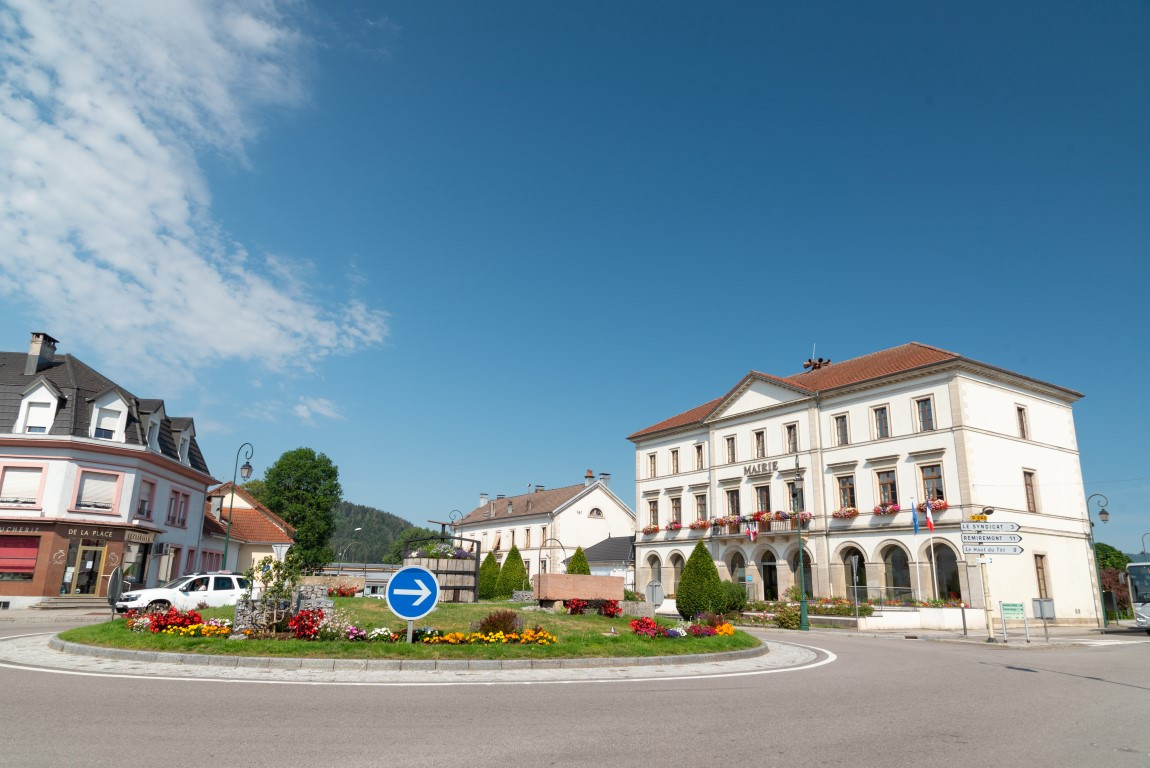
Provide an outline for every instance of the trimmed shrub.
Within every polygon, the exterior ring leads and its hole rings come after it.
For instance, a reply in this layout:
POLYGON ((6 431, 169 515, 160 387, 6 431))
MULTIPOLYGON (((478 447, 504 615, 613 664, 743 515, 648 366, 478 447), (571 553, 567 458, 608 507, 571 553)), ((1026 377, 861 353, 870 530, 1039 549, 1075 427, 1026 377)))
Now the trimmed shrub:
POLYGON ((798 606, 787 604, 780 604, 775 613, 774 619, 776 624, 779 628, 795 630, 799 628, 801 619, 800 610, 798 606))
POLYGON ((740 613, 746 609, 747 603, 746 589, 743 586, 734 582, 723 582, 722 586, 724 597, 724 602, 723 613, 740 613))
POLYGON ((477 624, 476 630, 484 634, 503 632, 504 634, 521 633, 525 626, 524 620, 517 612, 507 609, 495 611, 489 614, 477 624))
POLYGON ((498 599, 509 599, 514 591, 530 588, 522 558, 516 546, 512 546, 505 559, 499 573, 494 596, 498 599))
POLYGON ((591 569, 581 546, 577 548, 568 565, 566 573, 573 575, 591 575, 591 569))
POLYGON ((482 600, 495 599, 496 587, 500 571, 500 567, 493 552, 489 552, 481 564, 478 589, 478 598, 482 600))
POLYGON ((699 540, 684 566, 676 594, 676 607, 681 617, 689 620, 704 612, 720 613, 724 611, 726 599, 723 585, 713 561, 703 542, 699 540))

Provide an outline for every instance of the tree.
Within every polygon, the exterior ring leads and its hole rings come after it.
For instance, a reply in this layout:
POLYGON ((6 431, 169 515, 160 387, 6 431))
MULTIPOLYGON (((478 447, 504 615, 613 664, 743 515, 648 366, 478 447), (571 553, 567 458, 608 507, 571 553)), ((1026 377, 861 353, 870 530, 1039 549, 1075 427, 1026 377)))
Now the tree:
POLYGON ((1131 562, 1130 558, 1117 549, 1111 546, 1100 542, 1096 542, 1095 546, 1099 569, 1109 569, 1124 570, 1127 564, 1131 562))
POLYGON ((338 478, 338 470, 328 457, 309 448, 302 447, 285 453, 266 471, 260 501, 296 529, 295 544, 290 551, 294 561, 304 570, 317 570, 333 560, 334 553, 328 544, 335 525, 335 507, 340 502, 342 491, 338 478))
POLYGON ((400 533, 391 543, 382 561, 386 563, 398 564, 415 548, 411 545, 414 540, 432 537, 437 535, 429 529, 420 527, 410 527, 400 533))
POLYGON ((481 565, 480 572, 478 590, 478 598, 481 600, 487 600, 495 598, 497 589, 497 584, 500 572, 500 566, 493 552, 488 552, 481 565))
POLYGON ((510 598, 513 591, 525 589, 528 585, 526 571, 522 558, 516 546, 513 545, 507 555, 502 565, 496 585, 495 598, 510 598))
POLYGON ((684 566, 675 597, 677 609, 682 618, 689 620, 704 612, 723 612, 726 602, 723 585, 713 561, 703 542, 699 540, 684 566))
POLYGON ((576 550, 569 563, 567 569, 567 574, 572 574, 591 575, 590 567, 581 545, 576 550))

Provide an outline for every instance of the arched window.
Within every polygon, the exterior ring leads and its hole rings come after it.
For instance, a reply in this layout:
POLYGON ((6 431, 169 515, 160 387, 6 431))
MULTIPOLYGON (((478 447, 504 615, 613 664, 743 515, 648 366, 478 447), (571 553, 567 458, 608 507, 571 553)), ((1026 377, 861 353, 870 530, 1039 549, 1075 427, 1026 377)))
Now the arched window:
MULTIPOLYGON (((657 555, 652 554, 648 559, 648 567, 650 575, 649 582, 662 582, 661 564, 657 555)), ((664 588, 664 594, 668 591, 664 588)))
POLYGON ((779 599, 777 562, 774 553, 769 551, 763 554, 761 561, 761 569, 765 600, 775 600, 779 599))
POLYGON ((733 581, 739 584, 745 584, 746 580, 746 573, 745 560, 741 552, 735 552, 731 557, 729 564, 729 570, 733 581))
POLYGON ((900 547, 892 545, 884 550, 883 559, 885 570, 885 598, 896 600, 909 600, 913 598, 910 576, 909 560, 905 551, 900 547))
POLYGON ((962 598, 956 554, 945 544, 936 543, 930 553, 930 562, 937 584, 937 598, 944 600, 961 600, 962 598))
POLYGON ((854 547, 846 547, 841 554, 841 559, 845 576, 845 587, 846 593, 859 602, 866 601, 868 594, 866 576, 865 557, 861 551, 854 547), (852 569, 852 556, 857 557, 857 568, 852 569))
MULTIPOLYGON (((804 550, 803 557, 803 583, 805 595, 809 598, 813 596, 813 584, 811 566, 811 560, 808 552, 804 550)), ((797 550, 792 557, 790 563, 795 586, 799 586, 798 555, 797 550)))
POLYGON ((677 586, 680 581, 684 563, 683 557, 680 554, 676 553, 671 555, 669 562, 671 570, 670 579, 670 583, 665 586, 665 594, 673 594, 677 592, 677 586))

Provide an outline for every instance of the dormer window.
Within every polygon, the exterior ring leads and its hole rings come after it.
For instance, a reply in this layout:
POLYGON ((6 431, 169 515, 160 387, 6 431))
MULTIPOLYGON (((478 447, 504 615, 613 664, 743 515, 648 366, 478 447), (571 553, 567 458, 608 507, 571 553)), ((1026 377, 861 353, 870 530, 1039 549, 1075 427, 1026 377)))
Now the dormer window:
POLYGON ((180 462, 184 464, 188 464, 188 456, 191 437, 186 433, 181 433, 179 441, 178 453, 180 462))
POLYGON ((118 411, 112 409, 100 408, 97 413, 96 425, 94 429, 93 437, 100 439, 114 439, 116 434, 116 428, 122 414, 118 411))
POLYGON ((39 378, 23 392, 19 410, 13 428, 13 433, 36 434, 46 434, 50 432, 57 410, 61 405, 62 395, 52 384, 43 378, 39 378))
POLYGON ((158 421, 153 420, 149 423, 147 439, 147 447, 151 450, 158 450, 158 436, 160 425, 158 421))
POLYGON ((123 443, 125 439, 128 405, 118 392, 114 390, 110 390, 91 400, 91 418, 89 430, 89 437, 101 440, 108 440, 123 443))

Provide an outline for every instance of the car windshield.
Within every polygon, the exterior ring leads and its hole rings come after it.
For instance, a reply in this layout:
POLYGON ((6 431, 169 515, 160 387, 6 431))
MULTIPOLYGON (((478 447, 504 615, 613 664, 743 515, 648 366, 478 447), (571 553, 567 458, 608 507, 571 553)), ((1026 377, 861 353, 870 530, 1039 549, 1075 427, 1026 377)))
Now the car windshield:
POLYGON ((182 576, 172 580, 160 586, 160 588, 167 589, 175 589, 179 586, 188 581, 188 576, 182 576))

